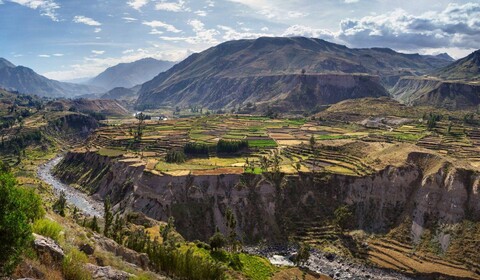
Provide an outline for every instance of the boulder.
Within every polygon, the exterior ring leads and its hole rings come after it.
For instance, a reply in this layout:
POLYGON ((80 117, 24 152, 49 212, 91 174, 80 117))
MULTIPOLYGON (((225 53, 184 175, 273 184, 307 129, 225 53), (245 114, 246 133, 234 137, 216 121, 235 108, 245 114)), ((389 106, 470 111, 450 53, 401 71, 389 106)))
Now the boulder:
POLYGON ((93 279, 124 280, 132 279, 133 275, 126 272, 115 269, 109 266, 103 266, 105 267, 97 266, 89 263, 85 265, 85 269, 88 270, 91 274, 93 279))
POLYGON ((35 234, 33 234, 34 238, 34 247, 39 256, 48 255, 54 260, 57 261, 62 261, 65 255, 64 251, 63 250, 53 239, 39 235, 35 234))
POLYGON ((92 255, 94 253, 94 249, 90 244, 86 243, 84 244, 83 244, 79 246, 79 250, 83 252, 87 255, 92 255))

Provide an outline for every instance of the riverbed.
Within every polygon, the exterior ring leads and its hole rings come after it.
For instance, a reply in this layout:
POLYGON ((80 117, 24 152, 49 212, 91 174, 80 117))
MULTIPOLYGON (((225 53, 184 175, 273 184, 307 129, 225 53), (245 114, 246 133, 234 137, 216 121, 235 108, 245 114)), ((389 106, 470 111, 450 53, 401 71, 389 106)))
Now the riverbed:
POLYGON ((66 199, 69 204, 73 205, 86 215, 92 216, 103 217, 104 213, 103 208, 103 203, 99 201, 95 200, 86 194, 64 183, 59 180, 52 174, 53 169, 63 158, 63 156, 59 156, 41 165, 38 169, 38 177, 45 182, 53 187, 53 190, 58 197, 62 191, 65 193, 66 199))
MULTIPOLYGON (((303 266, 310 270, 324 275, 328 275, 335 279, 386 279, 391 280, 395 279, 408 280, 409 278, 403 275, 396 273, 374 268, 364 264, 354 263, 349 260, 338 257, 332 257, 332 255, 312 250, 311 255, 307 263, 303 266)), ((68 203, 73 205, 85 214, 91 216, 103 217, 103 206, 102 202, 94 199, 82 192, 58 180, 53 174, 53 169, 64 157, 59 156, 38 167, 38 177, 45 182, 53 187, 55 193, 58 197, 62 191, 64 192, 68 203)), ((250 253, 263 256, 269 259, 272 264, 284 266, 292 266, 293 264, 289 257, 296 252, 294 248, 271 247, 267 248, 247 247, 244 250, 250 253)))

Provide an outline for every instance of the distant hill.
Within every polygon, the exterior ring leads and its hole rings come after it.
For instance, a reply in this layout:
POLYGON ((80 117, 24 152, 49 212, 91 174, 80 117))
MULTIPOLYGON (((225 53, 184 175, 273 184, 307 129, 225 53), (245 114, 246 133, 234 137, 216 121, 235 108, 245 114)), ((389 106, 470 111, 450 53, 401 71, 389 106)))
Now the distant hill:
POLYGON ((87 84, 102 87, 108 90, 118 87, 130 88, 136 85, 138 85, 150 80, 160 73, 165 71, 172 67, 175 63, 174 62, 157 60, 152 58, 146 58, 130 63, 122 63, 109 68, 94 78, 87 82, 87 84))
POLYGON ((451 80, 480 80, 480 50, 477 50, 466 57, 458 60, 443 68, 442 68, 435 73, 435 75, 441 78, 451 80))
POLYGON ((134 101, 137 99, 138 95, 137 96, 138 91, 138 87, 136 88, 131 88, 117 87, 113 89, 104 94, 99 98, 104 99, 110 99, 119 100, 134 101))
POLYGON ((393 86, 402 75, 418 75, 430 72, 451 63, 443 57, 402 54, 386 48, 354 49, 322 40, 301 37, 287 38, 262 37, 254 40, 241 40, 226 42, 202 52, 192 55, 166 72, 160 74, 152 80, 142 85, 136 105, 138 109, 165 106, 185 106, 196 104, 213 109, 232 108, 247 103, 257 103, 275 106, 282 103, 288 109, 307 109, 323 104, 328 104, 351 98, 386 95, 384 86, 393 86), (335 92, 340 88, 350 88, 338 96, 335 92), (312 100, 306 99, 305 92, 316 97, 312 100), (318 76, 319 74, 332 76, 318 76), (352 78, 345 77, 352 74, 352 78), (316 78, 319 82, 313 82, 316 78))
POLYGON ((87 94, 97 91, 101 91, 101 89, 95 87, 70 83, 65 83, 49 79, 37 73, 31 69, 23 66, 16 66, 4 58, 0 58, 0 87, 10 90, 12 90, 27 94, 33 94, 48 97, 73 97, 78 95, 87 94))
POLYGON ((46 105, 46 109, 60 111, 73 111, 85 113, 99 113, 111 116, 121 116, 130 115, 129 111, 116 101, 114 100, 103 100, 95 99, 97 100, 83 99, 59 99, 50 102, 46 105))
POLYGON ((480 104, 480 83, 475 83, 462 81, 444 80, 436 78, 408 77, 404 77, 398 81, 397 85, 393 88, 392 93, 393 97, 406 104, 413 105, 418 105, 440 107, 452 110, 469 109, 476 109, 480 104))

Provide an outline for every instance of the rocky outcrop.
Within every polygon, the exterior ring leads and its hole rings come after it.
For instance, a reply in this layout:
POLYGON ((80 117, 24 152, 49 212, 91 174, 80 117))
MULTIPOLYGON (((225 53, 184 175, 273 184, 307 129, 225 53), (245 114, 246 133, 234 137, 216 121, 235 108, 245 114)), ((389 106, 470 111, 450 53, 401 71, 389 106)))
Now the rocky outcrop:
POLYGON ((89 263, 85 265, 85 269, 91 273, 92 277, 92 279, 99 280, 125 280, 132 279, 133 275, 126 272, 115 269, 109 266, 97 266, 89 263))
POLYGON ((480 85, 458 81, 446 81, 430 78, 407 77, 399 80, 392 90, 393 96, 398 100, 407 104, 414 105, 420 105, 440 107, 453 110, 462 109, 467 109, 476 108, 480 103, 480 85))
POLYGON ((333 213, 339 206, 347 204, 355 215, 355 227, 371 232, 387 232, 407 218, 411 219, 413 240, 418 241, 423 229, 433 224, 455 224, 466 218, 479 222, 480 216, 479 175, 472 171, 456 168, 447 163, 435 167, 424 163, 437 160, 426 160, 432 155, 419 153, 413 154, 409 157, 406 165, 402 167, 388 167, 372 175, 361 177, 325 174, 313 179, 311 174, 303 173, 298 176, 287 176, 280 185, 257 175, 236 174, 215 176, 171 176, 155 174, 144 170, 142 165, 134 164, 130 161, 105 157, 92 152, 82 153, 71 153, 67 155, 56 170, 56 174, 65 181, 91 187, 93 193, 101 197, 111 196, 119 211, 140 211, 150 217, 164 221, 174 215, 178 231, 188 239, 206 239, 214 232, 216 225, 224 232, 226 208, 231 208, 236 216, 238 233, 246 243, 255 242, 262 238, 272 241, 284 240, 295 228, 298 222, 319 221, 333 219, 333 213))
POLYGON ((145 270, 148 270, 150 262, 147 255, 143 253, 139 253, 135 251, 120 245, 114 241, 110 239, 104 237, 98 234, 94 234, 92 238, 95 242, 96 246, 98 246, 104 250, 112 253, 122 258, 126 262, 137 266, 145 270))
POLYGON ((34 248, 39 256, 43 256, 48 255, 54 260, 58 262, 62 261, 65 255, 65 254, 63 250, 53 239, 39 235, 34 233, 33 235, 34 237, 34 248))

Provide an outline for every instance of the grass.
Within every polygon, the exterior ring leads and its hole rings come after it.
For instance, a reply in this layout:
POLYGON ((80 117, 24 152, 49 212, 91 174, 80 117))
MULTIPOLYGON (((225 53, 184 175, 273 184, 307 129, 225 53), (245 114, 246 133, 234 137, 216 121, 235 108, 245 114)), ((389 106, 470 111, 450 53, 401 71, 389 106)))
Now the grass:
POLYGON ((273 140, 270 139, 266 140, 248 140, 249 147, 258 148, 276 147, 277 147, 277 143, 273 140))
POLYGON ((274 275, 275 269, 269 262, 269 261, 264 258, 241 253, 239 255, 241 263, 242 261, 243 266, 241 270, 249 279, 258 280, 269 279, 274 275))
POLYGON ((47 219, 41 219, 34 222, 32 230, 33 228, 34 233, 47 237, 51 238, 56 241, 58 242, 60 238, 60 233, 61 233, 63 229, 61 225, 54 221, 47 219))
POLYGON ((118 150, 106 148, 103 148, 98 151, 98 154, 102 156, 113 157, 117 157, 122 155, 126 152, 122 150, 118 150))

